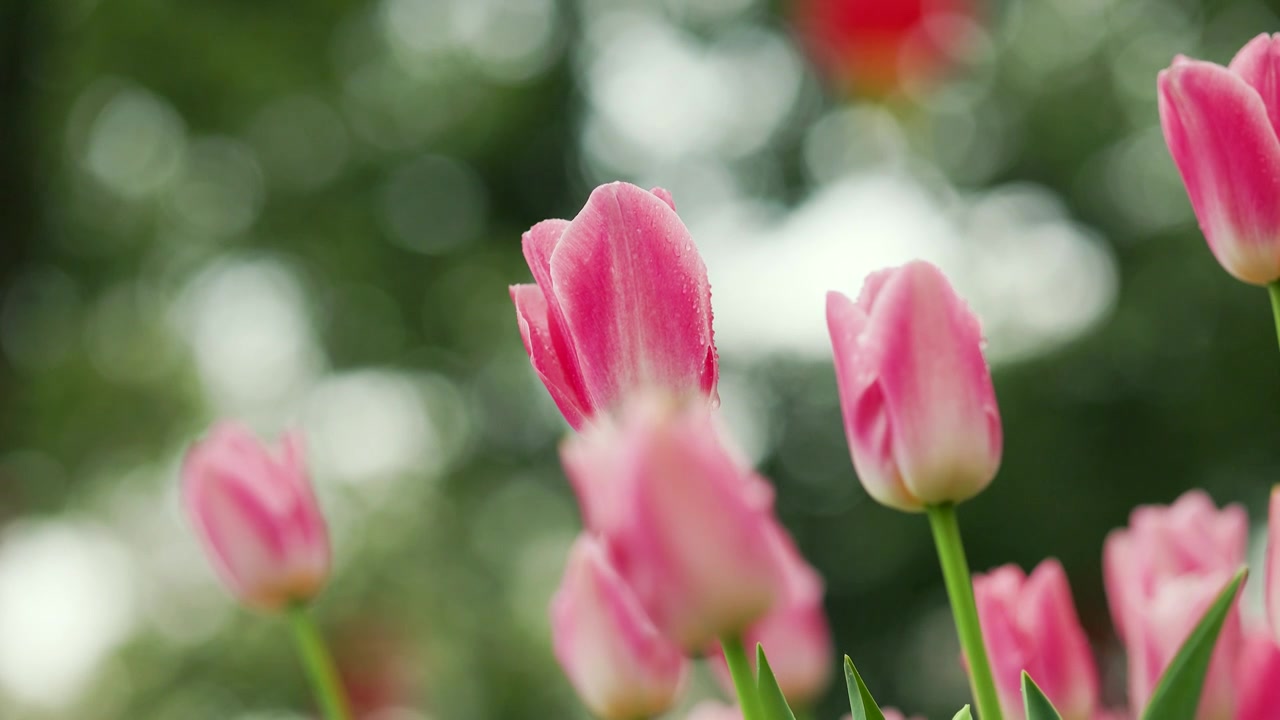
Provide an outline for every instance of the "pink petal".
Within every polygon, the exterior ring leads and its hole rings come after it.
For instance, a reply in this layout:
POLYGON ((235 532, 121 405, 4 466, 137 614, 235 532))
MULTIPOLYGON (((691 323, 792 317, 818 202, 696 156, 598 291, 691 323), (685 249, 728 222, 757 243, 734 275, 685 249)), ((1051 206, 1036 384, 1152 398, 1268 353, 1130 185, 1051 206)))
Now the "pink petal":
POLYGON ((1160 117, 1167 143, 1185 184, 1199 223, 1213 254, 1228 272, 1245 282, 1264 284, 1280 277, 1280 145, 1268 115, 1268 109, 1259 93, 1237 74, 1211 63, 1187 60, 1161 72, 1158 79, 1160 117))
POLYGON ((567 421, 575 429, 581 429, 590 410, 573 366, 572 352, 560 334, 553 330, 545 295, 539 285, 523 284, 511 286, 509 291, 516 310, 522 339, 533 366, 567 421))
POLYGON ((1264 593, 1267 618, 1276 642, 1280 644, 1280 485, 1272 489, 1269 506, 1264 584, 1264 593))
POLYGON ((717 366, 712 353, 710 290, 705 268, 688 232, 672 208, 657 195, 628 184, 616 183, 597 188, 559 241, 551 257, 550 269, 553 291, 577 351, 577 358, 587 399, 596 411, 614 406, 629 391, 648 386, 704 391, 715 386, 717 366))
POLYGON ((1273 129, 1280 128, 1280 35, 1274 36, 1263 33, 1256 37, 1239 51, 1228 66, 1230 70, 1244 79, 1262 99, 1273 129))

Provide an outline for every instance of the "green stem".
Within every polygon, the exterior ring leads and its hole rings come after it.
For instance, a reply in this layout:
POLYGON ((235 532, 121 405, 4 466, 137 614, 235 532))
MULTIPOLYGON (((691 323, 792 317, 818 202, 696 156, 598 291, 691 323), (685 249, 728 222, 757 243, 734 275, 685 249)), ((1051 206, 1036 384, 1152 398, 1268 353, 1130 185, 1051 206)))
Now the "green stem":
POLYGON ((984 643, 974 597, 971 578, 965 555, 954 504, 947 503, 926 507, 937 550, 961 646, 968 663, 971 688, 980 720, 1002 720, 998 697, 984 643))
POLYGON ((763 710, 753 672, 748 660, 741 638, 735 636, 722 639, 722 646, 743 714, 743 720, 764 720, 763 710))
POLYGON ((295 604, 288 607, 288 616, 296 645, 304 665, 314 692, 323 712, 324 720, 351 720, 344 690, 339 678, 331 655, 319 631, 305 605, 295 604))
POLYGON ((1280 339, 1280 281, 1275 281, 1268 284, 1268 289, 1275 322, 1278 342, 1280 339))

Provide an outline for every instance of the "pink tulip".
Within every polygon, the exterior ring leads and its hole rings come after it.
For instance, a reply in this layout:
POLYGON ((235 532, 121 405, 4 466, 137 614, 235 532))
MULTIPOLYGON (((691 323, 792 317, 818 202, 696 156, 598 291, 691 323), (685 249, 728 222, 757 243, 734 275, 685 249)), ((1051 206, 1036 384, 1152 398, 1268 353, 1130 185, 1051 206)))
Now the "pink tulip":
POLYGON ((330 554, 326 525, 311 488, 298 435, 286 435, 279 453, 270 452, 249 431, 232 424, 220 424, 189 450, 182 467, 183 501, 209 556, 224 583, 245 605, 264 610, 278 610, 290 603, 309 600, 322 588, 329 574, 330 554))
MULTIPOLYGON (((758 643, 763 647, 780 689, 793 708, 809 707, 827 690, 836 664, 829 627, 823 604, 824 584, 820 575, 806 562, 785 530, 778 525, 775 530, 775 549, 784 577, 782 596, 776 606, 745 633, 744 642, 751 665, 755 668, 755 649, 758 643)), ((714 667, 721 682, 728 692, 733 692, 732 680, 722 654, 717 648, 708 653, 716 659, 714 667)))
POLYGON ((846 432, 856 470, 867 492, 881 504, 914 512, 929 504, 964 501, 989 485, 1001 462, 1002 428, 990 374, 982 352, 982 337, 977 318, 957 295, 939 269, 921 260, 869 275, 856 304, 837 292, 828 293, 827 313, 846 432))
POLYGON ((1237 666, 1238 701, 1235 720, 1275 720, 1276 708, 1280 708, 1280 648, 1265 629, 1259 629, 1245 633, 1237 666))
POLYGON ((1264 592, 1267 617, 1272 632, 1277 642, 1280 642, 1280 485, 1273 487, 1269 505, 1268 532, 1265 563, 1264 592))
POLYGON ((1059 711, 1064 720, 1091 720, 1097 710, 1099 699, 1099 676, 1086 634, 1080 624, 1065 572, 1057 560, 1043 561, 1028 577, 1018 566, 1007 565, 974 578, 974 591, 981 624, 1004 714, 1011 720, 1021 720, 1024 716, 1020 677, 1025 669, 1059 711))
POLYGON ((678 395, 715 397, 719 363, 713 341, 710 290, 706 270, 689 233, 677 215, 670 194, 660 188, 648 191, 622 182, 599 186, 573 221, 549 220, 537 224, 523 236, 524 254, 537 283, 510 287, 524 344, 535 369, 569 423, 577 430, 597 414, 614 409, 626 395, 640 388, 657 387, 678 395))
POLYGON ((775 560, 771 487, 724 446, 707 406, 680 403, 647 394, 628 403, 615 422, 600 423, 569 439, 562 449, 562 462, 579 499, 587 529, 603 537, 619 572, 660 630, 690 652, 699 652, 722 636, 737 635, 772 609, 782 585, 782 571, 775 560))
MULTIPOLYGON (((907 716, 901 711, 891 707, 881 709, 885 720, 923 720, 922 716, 907 716)), ((843 716, 842 720, 852 720, 852 714, 847 714, 843 716)))
POLYGON ((584 534, 574 543, 561 586, 552 602, 551 613, 556 656, 586 706, 602 720, 634 720, 662 714, 674 704, 687 663, 680 649, 660 634, 645 614, 634 595, 608 561, 603 544, 584 534))
POLYGON ((715 701, 704 701, 694 706, 686 716, 686 720, 743 720, 743 715, 739 707, 715 701))
POLYGON ((1178 56, 1158 77, 1159 112, 1166 142, 1183 179, 1194 210, 1212 253, 1226 270, 1241 281, 1262 285, 1280 278, 1280 144, 1276 130, 1280 117, 1280 88, 1274 79, 1280 71, 1280 37, 1261 34, 1240 50, 1228 67, 1178 56))
MULTIPOLYGON (((1104 552, 1104 574, 1114 623, 1128 651, 1130 704, 1134 709, 1144 708, 1165 668, 1205 611, 1244 561, 1248 521, 1243 509, 1236 505, 1217 510, 1206 493, 1193 489, 1170 506, 1143 506, 1132 512, 1129 528, 1113 531, 1106 540, 1104 552)), ((1219 637, 1197 715, 1200 720, 1215 720, 1231 718, 1235 692, 1234 683, 1236 658, 1241 641, 1238 614, 1231 613, 1219 637)))

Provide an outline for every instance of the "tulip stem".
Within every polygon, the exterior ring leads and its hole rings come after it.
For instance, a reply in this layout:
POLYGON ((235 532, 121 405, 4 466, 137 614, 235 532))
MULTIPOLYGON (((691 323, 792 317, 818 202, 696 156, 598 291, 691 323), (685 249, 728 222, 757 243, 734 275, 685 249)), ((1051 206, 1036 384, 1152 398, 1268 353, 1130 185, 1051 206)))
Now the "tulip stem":
POLYGON ((721 643, 739 701, 739 705, 742 710, 743 720, 764 720, 763 707, 761 703, 753 671, 747 657, 741 637, 735 636, 722 639, 721 643))
POLYGON ((1280 339, 1280 281, 1275 281, 1268 284, 1268 289, 1275 322, 1278 342, 1280 339))
POLYGON ((298 651, 301 657, 314 692, 323 712, 324 720, 349 720, 350 716, 344 690, 338 675, 331 655, 324 640, 305 605, 297 603, 290 605, 287 613, 298 651))
POLYGON ((945 503, 926 507, 961 646, 968 663, 971 689, 980 720, 1002 720, 998 697, 984 643, 976 607, 969 567, 966 560, 954 503, 945 503))

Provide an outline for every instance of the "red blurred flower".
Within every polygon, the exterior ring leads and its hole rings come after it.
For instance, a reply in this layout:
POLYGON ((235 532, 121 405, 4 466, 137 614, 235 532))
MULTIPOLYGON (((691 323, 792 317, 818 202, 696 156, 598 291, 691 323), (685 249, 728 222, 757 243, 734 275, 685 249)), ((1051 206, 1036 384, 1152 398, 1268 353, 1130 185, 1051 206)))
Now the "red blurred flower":
POLYGON ((811 58, 831 83, 841 89, 884 95, 901 88, 905 84, 936 79, 950 66, 963 39, 961 25, 949 21, 959 17, 972 17, 975 13, 975 0, 793 0, 792 19, 811 58))

